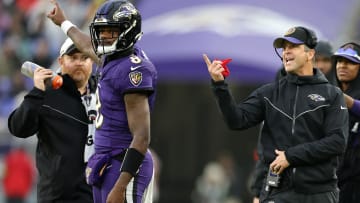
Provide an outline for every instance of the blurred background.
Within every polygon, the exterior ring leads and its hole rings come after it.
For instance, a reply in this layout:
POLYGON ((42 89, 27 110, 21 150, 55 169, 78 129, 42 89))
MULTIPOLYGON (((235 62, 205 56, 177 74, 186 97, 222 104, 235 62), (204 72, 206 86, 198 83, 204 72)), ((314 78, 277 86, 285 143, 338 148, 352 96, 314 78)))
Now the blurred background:
MULTIPOLYGON (((141 12, 144 35, 139 43, 157 67, 159 76, 157 100, 152 117, 152 136, 151 149, 157 154, 158 182, 155 202, 162 203, 242 203, 251 202, 252 197, 249 191, 249 184, 257 155, 256 146, 259 126, 243 131, 231 131, 225 126, 210 89, 210 78, 201 54, 206 53, 212 59, 233 58, 228 66, 230 70, 228 81, 235 97, 239 102, 256 88, 275 79, 275 74, 282 64, 276 55, 272 46, 273 39, 282 35, 291 27, 301 25, 315 30, 319 39, 330 41, 335 48, 348 41, 360 42, 360 19, 358 15, 360 11, 360 1, 354 0, 339 1, 333 0, 305 0, 299 1, 277 0, 218 0, 158 0, 154 1, 138 0, 133 2, 141 12)), ((36 141, 35 137, 20 140, 12 137, 8 132, 7 119, 10 112, 22 101, 24 94, 33 87, 32 81, 21 74, 20 69, 22 63, 28 60, 49 68, 57 69, 58 51, 65 37, 61 30, 50 22, 45 15, 53 8, 48 0, 1 0, 0 7, 0 183, 0 202, 4 202, 4 186, 7 163, 13 149, 24 149, 26 154, 14 160, 27 159, 22 165, 33 166, 36 141)), ((105 0, 59 0, 60 4, 71 21, 86 32, 98 5, 105 0)), ((36 187, 33 183, 29 187, 28 203, 36 203, 36 187)), ((30 176, 36 181, 36 173, 28 172, 30 176)))

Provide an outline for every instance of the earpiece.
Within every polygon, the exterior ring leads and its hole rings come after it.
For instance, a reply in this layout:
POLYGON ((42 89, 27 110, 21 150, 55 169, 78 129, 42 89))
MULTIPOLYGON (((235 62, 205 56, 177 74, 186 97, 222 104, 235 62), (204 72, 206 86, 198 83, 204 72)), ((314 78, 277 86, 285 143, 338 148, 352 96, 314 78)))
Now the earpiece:
POLYGON ((300 26, 297 28, 303 29, 305 32, 307 36, 307 38, 306 45, 310 47, 309 48, 313 49, 314 48, 316 47, 317 43, 317 38, 315 32, 311 30, 301 26, 300 26))

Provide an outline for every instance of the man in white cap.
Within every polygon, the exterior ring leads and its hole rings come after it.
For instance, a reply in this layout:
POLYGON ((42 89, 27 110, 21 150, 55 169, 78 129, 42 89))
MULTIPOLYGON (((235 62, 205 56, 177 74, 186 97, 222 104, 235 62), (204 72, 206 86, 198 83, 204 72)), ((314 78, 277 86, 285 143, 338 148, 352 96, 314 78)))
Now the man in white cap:
POLYGON ((207 65, 212 81, 212 88, 220 109, 229 128, 236 130, 243 130, 259 124, 263 122, 260 141, 263 152, 263 163, 269 170, 260 195, 260 202, 303 203, 338 203, 338 192, 336 171, 338 164, 338 156, 342 154, 345 148, 348 135, 348 114, 343 95, 340 89, 330 84, 321 71, 313 67, 317 39, 315 33, 307 28, 298 26, 289 29, 284 36, 275 39, 273 45, 277 53, 282 60, 287 75, 279 80, 256 89, 250 96, 241 103, 237 104, 231 94, 222 72, 224 71, 221 61, 215 60, 211 62, 204 53, 204 59, 207 65))
POLYGON ((9 131, 16 137, 25 138, 32 136, 36 133, 38 140, 38 144, 36 154, 36 162, 39 175, 39 179, 37 187, 37 202, 42 203, 55 202, 70 203, 93 203, 91 187, 85 182, 85 175, 86 159, 89 154, 84 154, 85 149, 89 149, 93 143, 92 138, 94 126, 91 124, 96 115, 95 108, 95 99, 94 92, 96 87, 94 78, 90 78, 92 70, 92 60, 82 53, 77 50, 73 42, 68 38, 61 47, 58 60, 61 70, 60 74, 63 80, 61 88, 55 89, 46 86, 45 81, 51 78, 54 73, 49 69, 40 67, 34 70, 34 88, 25 96, 23 101, 18 108, 13 111, 9 117, 8 122, 9 131))

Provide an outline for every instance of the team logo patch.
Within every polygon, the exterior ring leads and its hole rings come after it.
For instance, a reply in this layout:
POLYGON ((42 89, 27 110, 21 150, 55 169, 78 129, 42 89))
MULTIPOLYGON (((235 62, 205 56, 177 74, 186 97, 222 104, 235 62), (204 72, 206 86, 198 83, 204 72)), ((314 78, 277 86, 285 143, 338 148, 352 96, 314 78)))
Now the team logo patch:
POLYGON ((138 71, 133 71, 135 72, 130 72, 129 75, 130 82, 135 86, 137 86, 141 84, 142 80, 142 73, 138 71))
POLYGON ((325 101, 325 98, 323 96, 316 94, 311 94, 307 96, 312 100, 317 102, 320 101, 325 101))
POLYGON ((287 36, 295 32, 296 30, 296 28, 294 27, 290 28, 285 34, 285 36, 287 36))

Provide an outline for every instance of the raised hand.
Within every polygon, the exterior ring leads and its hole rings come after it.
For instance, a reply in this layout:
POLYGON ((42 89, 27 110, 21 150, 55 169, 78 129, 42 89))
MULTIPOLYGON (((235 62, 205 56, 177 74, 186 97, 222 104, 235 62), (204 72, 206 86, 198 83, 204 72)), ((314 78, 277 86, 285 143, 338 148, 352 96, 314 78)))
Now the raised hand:
POLYGON ((59 26, 61 26, 61 23, 67 20, 63 10, 62 10, 60 6, 56 0, 50 0, 51 3, 54 4, 55 7, 47 14, 47 17, 52 20, 53 23, 59 26))
POLYGON ((222 61, 216 60, 215 59, 212 63, 210 60, 205 53, 204 55, 203 53, 203 57, 208 69, 208 71, 213 81, 214 80, 215 82, 219 81, 223 81, 225 79, 222 73, 225 70, 222 65, 222 61))

